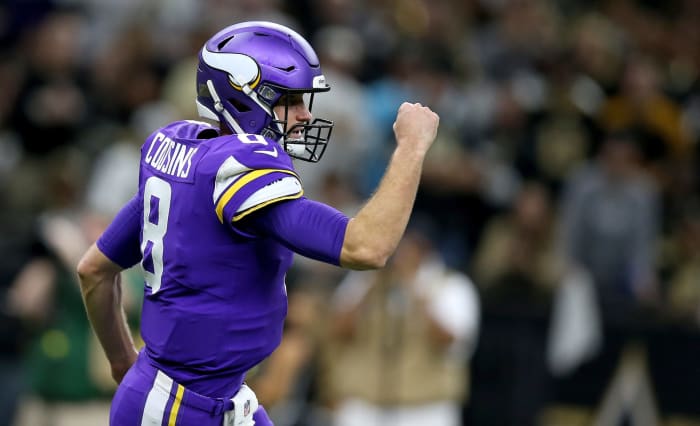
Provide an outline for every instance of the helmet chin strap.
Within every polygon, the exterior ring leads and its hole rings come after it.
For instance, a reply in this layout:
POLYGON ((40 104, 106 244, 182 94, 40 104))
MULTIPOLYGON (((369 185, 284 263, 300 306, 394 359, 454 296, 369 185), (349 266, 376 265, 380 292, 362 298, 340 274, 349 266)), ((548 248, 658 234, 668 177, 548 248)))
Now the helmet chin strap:
POLYGON ((227 123, 236 134, 242 134, 246 133, 238 123, 224 107, 214 87, 212 80, 207 80, 207 86, 214 102, 214 106, 215 110, 223 116, 227 123))
POLYGON ((304 154, 306 153, 306 146, 302 144, 296 143, 286 143, 285 146, 285 151, 289 154, 293 156, 300 157, 304 154))

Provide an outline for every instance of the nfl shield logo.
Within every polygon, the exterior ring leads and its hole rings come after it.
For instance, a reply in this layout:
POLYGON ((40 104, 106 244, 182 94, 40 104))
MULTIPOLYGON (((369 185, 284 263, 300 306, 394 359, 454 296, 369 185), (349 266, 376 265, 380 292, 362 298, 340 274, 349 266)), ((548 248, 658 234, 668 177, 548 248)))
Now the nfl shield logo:
POLYGON ((244 403, 243 413, 244 417, 247 417, 250 413, 250 400, 246 400, 245 405, 244 403))

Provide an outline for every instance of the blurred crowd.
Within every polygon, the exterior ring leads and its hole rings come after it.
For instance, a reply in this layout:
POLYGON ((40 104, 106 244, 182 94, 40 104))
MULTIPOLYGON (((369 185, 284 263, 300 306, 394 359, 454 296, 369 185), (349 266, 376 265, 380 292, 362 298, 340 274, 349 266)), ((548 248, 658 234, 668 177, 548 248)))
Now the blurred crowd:
MULTIPOLYGON (((197 50, 218 29, 242 20, 268 20, 291 26, 309 39, 319 55, 331 92, 315 99, 313 114, 336 121, 331 144, 320 164, 298 164, 307 194, 353 214, 378 183, 392 149, 392 122, 402 100, 421 101, 441 115, 440 132, 424 168, 413 226, 385 272, 351 273, 298 258, 289 277, 289 318, 282 347, 250 375, 250 382, 278 425, 543 425, 700 424, 700 162, 700 2, 693 0, 86 0, 6 0, 0 4, 0 316, 0 425, 102 424, 114 386, 83 310, 74 270, 78 258, 136 189, 140 144, 151 131, 175 119, 197 119, 194 100, 197 50)), ((126 271, 125 304, 137 334, 141 288, 137 271, 126 271)))

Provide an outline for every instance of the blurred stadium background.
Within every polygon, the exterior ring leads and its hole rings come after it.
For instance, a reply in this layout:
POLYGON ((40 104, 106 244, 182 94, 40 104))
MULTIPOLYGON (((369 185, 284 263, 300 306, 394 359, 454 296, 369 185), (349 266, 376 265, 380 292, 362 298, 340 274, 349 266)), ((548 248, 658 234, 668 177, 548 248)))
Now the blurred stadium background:
MULTIPOLYGON (((333 91, 319 98, 313 113, 337 121, 332 142, 321 164, 299 166, 308 196, 329 202, 351 215, 378 182, 392 147, 391 127, 398 104, 405 99, 426 103, 442 116, 439 138, 426 164, 416 210, 432 221, 430 237, 448 265, 469 275, 477 287, 482 311, 470 358, 465 360, 468 390, 459 402, 467 425, 700 425, 700 155, 700 1, 693 0, 91 0, 5 0, 0 3, 0 221, 0 425, 101 424, 113 388, 104 359, 89 331, 73 271, 77 259, 136 188, 139 145, 153 129, 171 120, 196 117, 193 98, 196 52, 210 35, 228 24, 251 19, 272 20, 295 28, 314 44, 333 91)), ((289 277, 290 321, 283 373, 271 388, 259 377, 261 399, 289 420, 278 424, 327 424, 335 394, 324 382, 324 332, 318 329, 330 315, 324 301, 343 278, 343 271, 299 259, 289 277)), ((137 271, 127 271, 125 305, 137 330, 140 287, 137 271)))

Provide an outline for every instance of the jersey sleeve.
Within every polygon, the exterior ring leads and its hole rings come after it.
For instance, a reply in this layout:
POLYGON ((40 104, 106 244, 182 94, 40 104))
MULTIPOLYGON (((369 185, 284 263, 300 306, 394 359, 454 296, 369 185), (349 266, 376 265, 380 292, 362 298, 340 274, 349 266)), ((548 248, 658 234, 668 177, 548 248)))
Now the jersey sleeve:
POLYGON ((253 234, 267 236, 275 239, 288 248, 301 255, 309 258, 336 265, 340 265, 340 257, 349 218, 341 212, 325 204, 302 197, 301 198, 271 206, 246 218, 241 225, 245 231, 253 234))
POLYGON ((134 265, 141 260, 140 240, 141 218, 141 203, 137 194, 118 212, 114 219, 96 242, 97 247, 111 260, 120 266, 125 269, 134 265))
POLYGON ((236 222, 253 212, 266 206, 280 201, 298 198, 303 195, 303 189, 299 178, 293 170, 285 165, 272 162, 261 168, 251 168, 241 163, 233 156, 229 156, 221 165, 216 174, 213 198, 216 213, 220 222, 225 223, 236 222))

